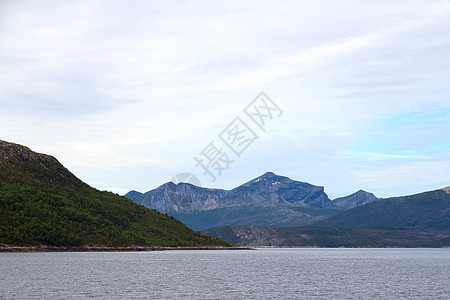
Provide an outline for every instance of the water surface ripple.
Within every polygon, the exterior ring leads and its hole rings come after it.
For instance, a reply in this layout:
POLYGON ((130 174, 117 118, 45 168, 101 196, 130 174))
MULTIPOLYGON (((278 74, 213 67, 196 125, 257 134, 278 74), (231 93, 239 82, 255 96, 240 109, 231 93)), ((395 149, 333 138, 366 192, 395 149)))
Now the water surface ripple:
POLYGON ((0 253, 0 299, 80 299, 84 298, 113 299, 395 299, 448 299, 450 295, 450 249, 260 249, 255 251, 214 251, 109 252, 47 253, 0 253))

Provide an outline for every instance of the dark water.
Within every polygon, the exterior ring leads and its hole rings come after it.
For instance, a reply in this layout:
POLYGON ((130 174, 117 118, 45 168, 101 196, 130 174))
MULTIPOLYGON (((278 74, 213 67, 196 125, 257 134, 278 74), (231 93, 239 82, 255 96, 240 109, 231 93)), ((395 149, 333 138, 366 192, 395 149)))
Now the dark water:
POLYGON ((0 299, 69 299, 92 298, 117 299, 318 299, 450 299, 450 249, 265 249, 253 251, 186 251, 95 253, 0 253, 0 299))

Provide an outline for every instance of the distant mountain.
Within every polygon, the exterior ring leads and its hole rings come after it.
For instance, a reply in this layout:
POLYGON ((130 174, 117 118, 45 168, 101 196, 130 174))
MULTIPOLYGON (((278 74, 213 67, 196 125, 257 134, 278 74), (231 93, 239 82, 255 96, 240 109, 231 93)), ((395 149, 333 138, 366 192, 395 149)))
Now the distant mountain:
POLYGON ((284 205, 303 207, 322 208, 334 208, 333 204, 325 193, 323 187, 316 186, 306 183, 292 180, 287 177, 279 176, 271 172, 268 172, 263 175, 252 180, 238 187, 228 191, 219 189, 202 188, 186 183, 175 184, 171 182, 162 185, 156 189, 150 191, 143 194, 133 191, 126 194, 125 197, 149 208, 155 209, 164 213, 190 213, 245 204, 284 205))
POLYGON ((324 188, 320 186, 315 186, 308 183, 292 180, 287 177, 277 175, 271 172, 268 172, 263 175, 227 192, 223 200, 228 206, 243 203, 250 204, 259 203, 279 205, 289 205, 301 207, 322 208, 334 208, 333 204, 324 191, 324 188))
POLYGON ((125 196, 131 200, 148 208, 154 209, 163 213, 190 213, 222 207, 222 203, 219 202, 221 198, 227 191, 216 189, 210 189, 198 187, 187 183, 181 183, 175 184, 172 182, 168 182, 154 190, 141 194, 135 191, 128 192, 125 196))
POLYGON ((173 218, 142 207, 125 198, 112 193, 98 191, 79 180, 52 156, 36 153, 26 147, 0 140, 0 245, 21 246, 41 245, 56 246, 79 246, 88 245, 111 246, 231 246, 228 243, 207 237, 195 232, 173 218))
POLYGON ((202 231, 204 234, 244 246, 256 247, 260 246, 267 247, 372 247, 450 247, 450 186, 443 189, 414 195, 376 200, 372 194, 361 191, 339 200, 341 207, 361 204, 367 200, 371 202, 339 213, 326 219, 321 220, 308 227, 287 227, 283 228, 252 226, 228 226, 212 228, 202 231))
POLYGON ((355 193, 348 196, 335 199, 332 202, 336 208, 343 209, 341 210, 346 210, 366 204, 375 201, 379 199, 373 194, 362 190, 360 190, 355 193))
POLYGON ((198 230, 219 226, 240 224, 242 225, 292 226, 308 224, 335 214, 339 212, 325 193, 323 187, 312 185, 308 183, 292 180, 286 177, 269 172, 229 191, 225 190, 202 188, 186 183, 166 183, 154 190, 141 194, 135 191, 128 192, 125 196, 137 203, 158 211, 172 215, 193 229, 198 230))
POLYGON ((142 193, 133 190, 129 192, 124 196, 127 198, 135 202, 142 196, 142 193))
POLYGON ((446 247, 450 246, 450 235, 418 231, 374 229, 354 229, 322 227, 290 227, 284 228, 249 226, 226 226, 224 227, 218 227, 202 231, 203 234, 222 239, 234 244, 251 247, 446 247))
POLYGON ((415 195, 383 199, 373 202, 348 210, 324 220, 319 221, 314 225, 348 228, 378 228, 383 227, 416 229, 440 232, 450 234, 450 188, 444 188, 444 189, 421 193, 415 195))

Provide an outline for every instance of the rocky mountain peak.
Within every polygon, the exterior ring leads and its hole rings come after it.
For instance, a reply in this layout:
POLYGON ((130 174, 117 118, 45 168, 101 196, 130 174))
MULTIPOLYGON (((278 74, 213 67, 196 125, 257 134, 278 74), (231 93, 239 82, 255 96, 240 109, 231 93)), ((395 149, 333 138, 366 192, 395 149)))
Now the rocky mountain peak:
POLYGON ((286 179, 290 180, 288 177, 280 176, 272 172, 267 172, 262 175, 253 179, 242 185, 243 186, 247 186, 256 184, 267 183, 273 183, 282 180, 286 180, 286 179))
POLYGON ((257 178, 268 180, 271 179, 276 179, 278 177, 282 177, 284 176, 280 176, 272 172, 267 172, 257 178))
POLYGON ((367 192, 363 190, 360 190, 348 196, 335 199, 332 201, 335 207, 346 210, 378 200, 378 199, 374 194, 367 192))
POLYGON ((364 190, 361 189, 359 190, 353 194, 351 195, 373 195, 373 193, 370 193, 364 190))

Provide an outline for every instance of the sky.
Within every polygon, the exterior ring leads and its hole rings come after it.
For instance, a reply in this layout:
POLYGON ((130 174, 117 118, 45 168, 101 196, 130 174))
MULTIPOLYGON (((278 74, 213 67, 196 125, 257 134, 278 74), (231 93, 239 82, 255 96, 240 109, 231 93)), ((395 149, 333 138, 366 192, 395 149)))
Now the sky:
POLYGON ((196 177, 203 187, 231 189, 268 171, 323 187, 331 199, 347 195, 362 189, 383 197, 411 194, 450 186, 450 1, 186 1, 54 1, 0 0, 0 139, 25 145, 38 152, 53 155, 79 178, 98 189, 124 194, 130 190, 147 191, 155 188, 181 173, 189 173, 196 177))

